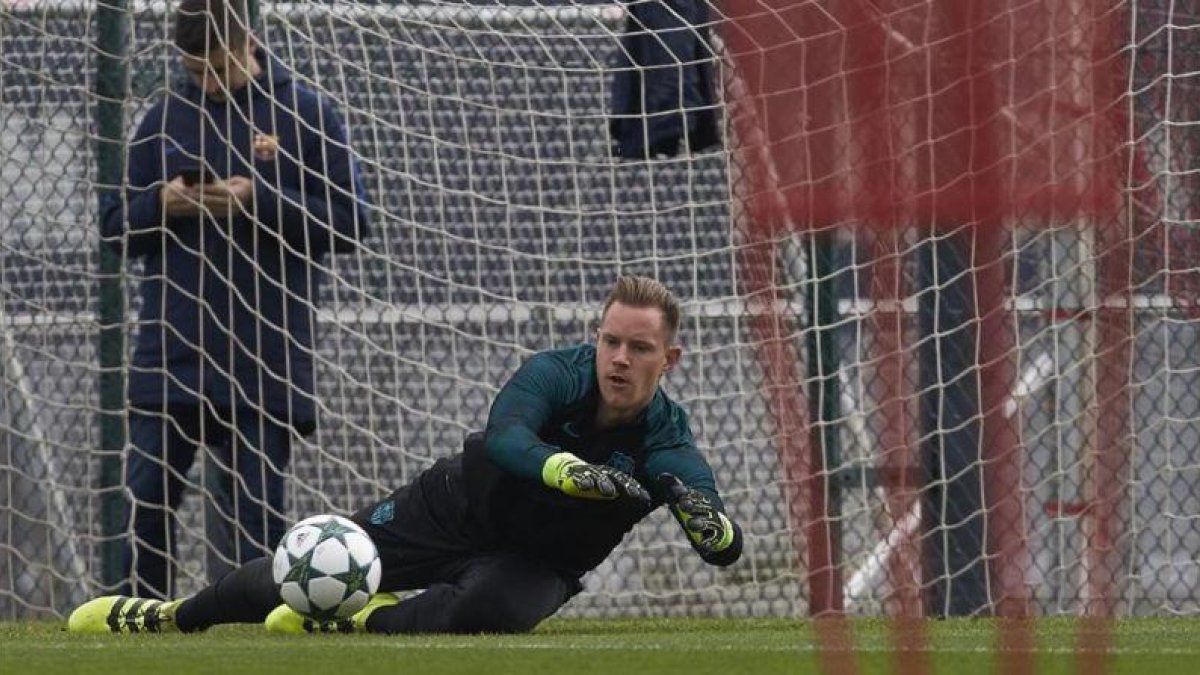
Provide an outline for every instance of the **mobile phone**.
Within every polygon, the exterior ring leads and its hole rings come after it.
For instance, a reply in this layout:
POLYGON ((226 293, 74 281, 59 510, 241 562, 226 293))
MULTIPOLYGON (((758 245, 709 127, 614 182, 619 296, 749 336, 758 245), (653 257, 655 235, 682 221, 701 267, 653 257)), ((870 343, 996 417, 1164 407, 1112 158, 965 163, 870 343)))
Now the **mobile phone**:
POLYGON ((208 167, 200 163, 189 163, 182 166, 177 170, 175 175, 182 178, 185 185, 189 186, 193 186, 199 183, 216 183, 218 180, 208 167))

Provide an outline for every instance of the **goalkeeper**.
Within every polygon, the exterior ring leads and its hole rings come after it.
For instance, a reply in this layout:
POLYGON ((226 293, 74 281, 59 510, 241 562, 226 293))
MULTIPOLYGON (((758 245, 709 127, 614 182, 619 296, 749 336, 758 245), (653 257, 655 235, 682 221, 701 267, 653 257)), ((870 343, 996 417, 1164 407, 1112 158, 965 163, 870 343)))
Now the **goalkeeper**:
POLYGON ((290 632, 339 630, 378 633, 509 633, 530 631, 582 589, 580 578, 601 563, 635 525, 659 505, 667 505, 696 552, 707 562, 726 567, 742 553, 742 531, 724 512, 711 469, 697 449, 685 412, 658 387, 661 377, 678 363, 682 349, 675 342, 681 311, 677 299, 659 282, 642 277, 621 277, 606 299, 595 344, 537 353, 518 370, 495 397, 484 433, 467 436, 462 453, 439 461, 382 501, 368 506, 351 517, 373 538, 382 559, 381 591, 425 590, 400 602, 392 593, 377 593, 362 611, 337 625, 316 626, 280 602, 268 556, 249 562, 189 599, 165 602, 109 596, 89 601, 70 615, 69 629, 82 632, 198 631, 219 623, 266 621, 268 630, 290 632))

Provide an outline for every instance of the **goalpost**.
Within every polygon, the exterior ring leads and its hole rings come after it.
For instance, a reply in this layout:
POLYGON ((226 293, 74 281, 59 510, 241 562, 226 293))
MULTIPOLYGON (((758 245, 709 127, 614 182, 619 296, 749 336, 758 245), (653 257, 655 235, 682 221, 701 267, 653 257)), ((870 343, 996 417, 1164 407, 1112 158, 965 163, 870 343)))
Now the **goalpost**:
MULTIPOLYGON (((296 446, 289 472, 289 518, 355 509, 411 479, 482 424, 496 387, 534 350, 588 340, 604 293, 619 272, 655 275, 685 300, 684 361, 665 386, 687 409, 728 505, 748 535, 744 560, 726 571, 706 567, 661 512, 641 525, 566 608, 574 616, 798 616, 821 612, 920 615, 1005 613, 1021 602, 1037 613, 1193 613, 1200 604, 1200 491, 1191 488, 1200 459, 1200 400, 1197 396, 1194 195, 1200 19, 1163 0, 1054 0, 972 4, 894 0, 729 0, 707 4, 708 23, 678 30, 710 33, 722 144, 704 151, 638 160, 613 158, 609 132, 615 63, 630 5, 559 0, 513 0, 507 3, 260 3, 257 33, 268 50, 342 111, 374 204, 375 232, 353 252, 324 259, 329 281, 316 305, 318 431, 296 446)), ((104 3, 124 10, 130 32, 122 53, 104 54, 128 71, 128 94, 111 101, 96 94, 97 4, 84 1, 0 0, 0 493, 0 618, 64 615, 79 598, 107 591, 104 554, 116 542, 100 521, 119 488, 101 473, 117 458, 101 440, 99 381, 129 367, 99 360, 100 284, 115 279, 130 306, 118 329, 130 344, 140 266, 124 260, 114 278, 101 269, 95 207, 98 190, 95 111, 117 105, 126 135, 176 71, 167 3, 104 3)), ((180 591, 194 591, 224 562, 206 534, 208 484, 196 474, 180 514, 180 591)), ((701 0, 662 0, 663 8, 693 6, 701 0)))

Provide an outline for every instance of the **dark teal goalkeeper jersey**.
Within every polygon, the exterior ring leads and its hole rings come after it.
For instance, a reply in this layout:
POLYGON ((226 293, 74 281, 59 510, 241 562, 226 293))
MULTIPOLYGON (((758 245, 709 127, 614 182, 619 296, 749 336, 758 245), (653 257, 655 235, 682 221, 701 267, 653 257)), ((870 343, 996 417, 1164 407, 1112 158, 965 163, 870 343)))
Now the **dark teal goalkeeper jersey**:
POLYGON ((715 506, 724 511, 710 467, 698 450, 684 410, 659 389, 645 412, 633 424, 603 429, 594 428, 599 398, 594 345, 583 345, 571 348, 542 352, 529 359, 512 377, 493 401, 483 443, 466 443, 464 469, 471 509, 477 521, 507 543, 535 554, 570 572, 582 573, 592 569, 605 558, 635 524, 666 499, 655 478, 663 472, 677 475, 685 484, 706 494, 715 506), (571 497, 542 484, 542 467, 548 456, 565 450, 590 463, 610 466, 634 476, 654 497, 653 508, 617 501, 599 501, 571 497))

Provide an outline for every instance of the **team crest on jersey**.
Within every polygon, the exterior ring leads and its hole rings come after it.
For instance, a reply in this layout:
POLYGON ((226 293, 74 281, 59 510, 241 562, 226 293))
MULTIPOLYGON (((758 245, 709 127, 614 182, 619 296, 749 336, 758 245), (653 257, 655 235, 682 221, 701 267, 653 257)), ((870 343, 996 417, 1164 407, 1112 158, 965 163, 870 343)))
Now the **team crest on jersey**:
POLYGON ((574 439, 579 439, 581 436, 573 421, 568 421, 561 426, 562 432, 567 436, 574 439))
POLYGON ((606 463, 607 465, 624 473, 628 474, 632 474, 635 467, 635 463, 633 459, 620 451, 612 453, 606 463))
POLYGON ((369 518, 369 522, 376 525, 382 525, 394 519, 394 503, 390 500, 379 504, 374 510, 369 518))

